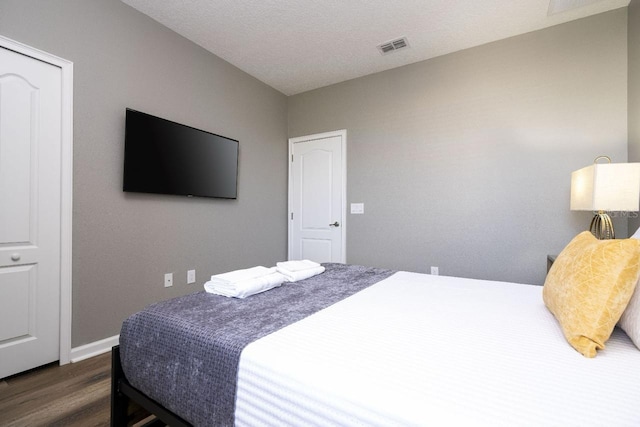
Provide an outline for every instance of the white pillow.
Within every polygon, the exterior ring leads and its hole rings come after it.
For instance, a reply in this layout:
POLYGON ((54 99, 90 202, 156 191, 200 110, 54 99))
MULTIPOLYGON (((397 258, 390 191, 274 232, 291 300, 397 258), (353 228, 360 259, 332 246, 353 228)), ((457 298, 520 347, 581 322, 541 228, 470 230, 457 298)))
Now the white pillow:
MULTIPOLYGON (((638 348, 640 349, 640 280, 636 287, 634 293, 627 307, 623 313, 618 324, 627 334, 638 348)), ((633 238, 640 239, 640 228, 630 237, 633 238)))

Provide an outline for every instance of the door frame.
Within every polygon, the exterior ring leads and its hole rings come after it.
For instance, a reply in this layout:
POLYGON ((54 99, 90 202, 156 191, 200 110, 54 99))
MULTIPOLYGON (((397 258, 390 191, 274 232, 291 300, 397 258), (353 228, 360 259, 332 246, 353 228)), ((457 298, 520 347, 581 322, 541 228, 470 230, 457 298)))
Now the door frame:
POLYGON ((0 46, 7 49, 52 65, 60 68, 62 84, 61 103, 61 192, 60 251, 60 329, 59 364, 63 365, 70 362, 72 329, 72 208, 73 186, 73 63, 64 59, 0 35, 0 46))
POLYGON ((293 207, 293 175, 292 171, 293 155, 293 148, 294 144, 313 140, 320 140, 335 137, 340 137, 342 142, 342 159, 341 172, 343 177, 342 184, 342 206, 340 222, 341 235, 342 255, 340 262, 346 263, 346 249, 347 227, 346 217, 347 209, 347 129, 333 131, 291 138, 288 141, 288 210, 287 214, 288 230, 288 245, 287 258, 291 260, 292 249, 293 223, 292 219, 293 207))

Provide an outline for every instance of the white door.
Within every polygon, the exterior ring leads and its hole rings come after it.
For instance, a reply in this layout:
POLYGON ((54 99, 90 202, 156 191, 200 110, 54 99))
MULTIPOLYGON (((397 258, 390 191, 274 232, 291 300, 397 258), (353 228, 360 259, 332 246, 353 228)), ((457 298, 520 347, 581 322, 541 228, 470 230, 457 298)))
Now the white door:
POLYGON ((346 132, 345 130, 289 139, 290 155, 289 192, 289 259, 308 259, 318 262, 346 262, 345 240, 346 236, 345 220, 346 210, 346 132))
POLYGON ((0 378, 57 360, 60 356, 61 180, 61 69, 52 65, 4 48, 0 47, 0 378))

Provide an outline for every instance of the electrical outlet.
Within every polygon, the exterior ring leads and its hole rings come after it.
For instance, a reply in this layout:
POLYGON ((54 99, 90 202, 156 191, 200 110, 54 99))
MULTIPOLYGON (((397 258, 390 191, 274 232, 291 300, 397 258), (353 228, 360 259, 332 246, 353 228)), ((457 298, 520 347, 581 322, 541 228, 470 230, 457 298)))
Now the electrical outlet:
POLYGON ((169 287, 173 286, 173 273, 166 273, 164 276, 164 287, 169 287))
POLYGON ((188 270, 187 275, 187 284, 190 284, 195 283, 196 279, 196 271, 194 270, 188 270))
POLYGON ((431 266, 431 275, 439 275, 439 268, 435 266, 431 266))

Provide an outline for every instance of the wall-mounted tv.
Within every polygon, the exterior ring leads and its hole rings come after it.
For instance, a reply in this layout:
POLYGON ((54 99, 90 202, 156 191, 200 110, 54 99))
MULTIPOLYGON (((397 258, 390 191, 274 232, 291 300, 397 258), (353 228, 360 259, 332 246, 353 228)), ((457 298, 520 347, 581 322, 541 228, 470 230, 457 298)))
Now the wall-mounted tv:
POLYGON ((237 199, 237 178, 239 145, 238 141, 130 109, 126 110, 124 170, 123 191, 128 192, 138 192, 234 199, 237 199))

